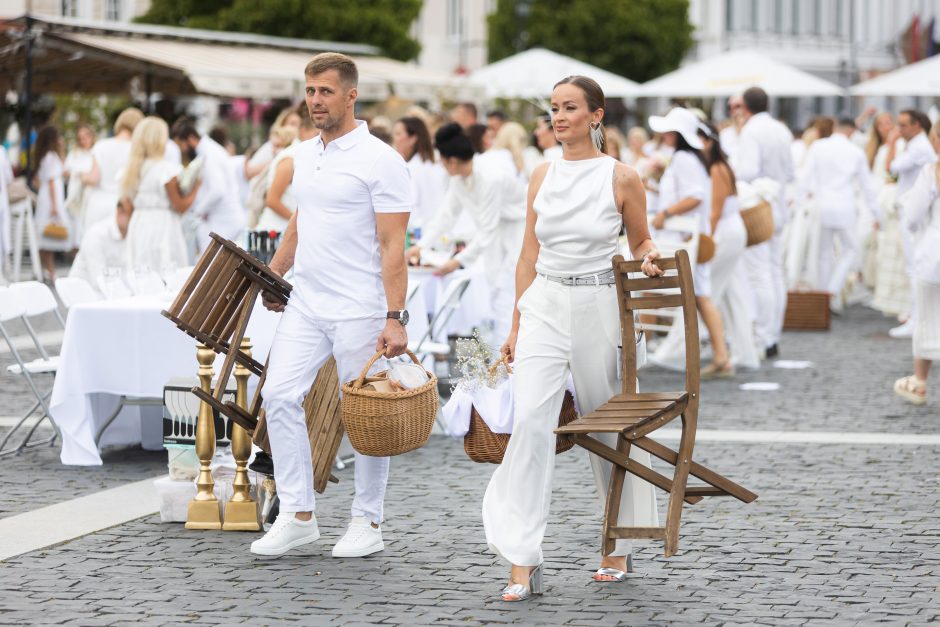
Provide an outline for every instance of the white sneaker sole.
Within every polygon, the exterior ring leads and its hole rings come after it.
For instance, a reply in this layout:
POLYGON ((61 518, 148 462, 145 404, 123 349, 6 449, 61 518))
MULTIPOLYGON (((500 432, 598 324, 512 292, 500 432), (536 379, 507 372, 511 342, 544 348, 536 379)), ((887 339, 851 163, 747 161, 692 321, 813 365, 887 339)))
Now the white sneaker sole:
POLYGON ((332 557, 337 558, 349 558, 364 557, 384 550, 384 541, 380 540, 378 542, 354 551, 337 551, 337 547, 334 547, 332 553, 332 557))
POLYGON ((290 550, 310 543, 316 542, 321 537, 318 529, 315 533, 301 538, 296 539, 289 543, 285 546, 277 549, 257 548, 252 544, 250 551, 252 554, 264 556, 279 556, 284 554, 290 550))

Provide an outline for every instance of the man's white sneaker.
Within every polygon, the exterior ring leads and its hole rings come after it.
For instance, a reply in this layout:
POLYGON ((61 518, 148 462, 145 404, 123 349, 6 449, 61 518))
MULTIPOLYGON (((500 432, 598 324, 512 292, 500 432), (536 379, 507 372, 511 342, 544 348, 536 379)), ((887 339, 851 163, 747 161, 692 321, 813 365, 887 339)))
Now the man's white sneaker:
POLYGON ((335 558, 363 557, 384 550, 384 545, 380 528, 374 528, 366 517, 353 517, 345 535, 334 547, 331 554, 335 558))
POLYGON ((907 321, 900 325, 889 330, 888 333, 890 337, 897 339, 907 339, 913 337, 914 327, 912 319, 908 319, 907 321))
POLYGON ((251 544, 251 553, 258 555, 271 556, 279 556, 294 548, 319 540, 320 534, 315 516, 309 521, 298 520, 293 513, 285 513, 281 512, 268 532, 261 538, 251 544))

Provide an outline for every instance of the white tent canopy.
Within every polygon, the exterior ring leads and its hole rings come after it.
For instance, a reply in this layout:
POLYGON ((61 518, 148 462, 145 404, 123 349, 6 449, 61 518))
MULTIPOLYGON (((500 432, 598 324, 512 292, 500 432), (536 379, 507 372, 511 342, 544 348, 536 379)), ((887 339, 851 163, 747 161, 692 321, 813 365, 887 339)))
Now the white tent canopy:
POLYGON ((469 79, 470 83, 485 89, 488 98, 543 98, 550 95, 553 87, 560 79, 570 75, 584 75, 597 81, 608 98, 636 97, 639 87, 638 83, 572 58, 541 48, 534 48, 488 65, 473 72, 469 79))
POLYGON ((844 90, 835 84, 755 52, 741 50, 725 53, 686 65, 672 72, 643 84, 641 88, 641 97, 728 97, 739 94, 751 86, 761 86, 771 97, 824 96, 844 95, 844 90))
POLYGON ((940 56, 934 56, 924 60, 910 64, 872 79, 857 84, 850 89, 852 95, 865 96, 940 96, 940 56))

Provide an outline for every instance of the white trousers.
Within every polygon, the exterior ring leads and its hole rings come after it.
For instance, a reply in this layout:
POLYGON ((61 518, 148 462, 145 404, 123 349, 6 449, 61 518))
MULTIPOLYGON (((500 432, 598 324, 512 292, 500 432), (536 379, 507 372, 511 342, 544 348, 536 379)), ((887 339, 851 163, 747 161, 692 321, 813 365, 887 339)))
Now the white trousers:
POLYGON ((817 288, 835 295, 841 294, 849 274, 857 265, 858 255, 858 247, 854 225, 845 229, 834 228, 822 228, 819 243, 819 268, 817 284, 817 288), (840 251, 836 260, 835 247, 837 239, 840 251))
POLYGON ((712 298, 721 313, 732 362, 735 366, 751 368, 759 367, 759 360, 755 345, 753 314, 746 296, 743 255, 746 249, 747 236, 745 226, 739 215, 724 217, 717 225, 715 233, 716 251, 711 263, 711 280, 712 298))
MULTIPOLYGON (((309 440, 302 403, 318 372, 331 355, 336 359, 340 383, 355 379, 375 351, 375 344, 385 324, 385 319, 371 319, 336 322, 317 320, 305 314, 290 301, 281 317, 270 352, 263 397, 281 512, 290 513, 315 510, 315 501, 312 462, 309 440)), ((352 516, 364 516, 377 525, 382 522, 384 498, 389 468, 389 458, 370 457, 355 453, 355 495, 351 510, 352 516)))
POLYGON ((773 301, 771 333, 772 337, 772 344, 777 344, 781 339, 787 300, 787 288, 784 261, 785 245, 782 230, 778 230, 770 241, 770 257, 771 285, 773 301))
POLYGON ((761 349, 769 347, 774 343, 775 295, 772 282, 771 255, 771 244, 770 241, 747 247, 744 253, 746 272, 753 297, 755 319, 754 328, 758 343, 761 349))
MULTIPOLYGON (((621 391, 617 361, 620 332, 619 311, 615 286, 567 287, 538 276, 518 302, 521 315, 513 377, 514 409, 513 433, 502 463, 493 474, 484 496, 482 512, 487 541, 492 550, 513 565, 534 566, 542 562, 542 545, 550 509, 555 458, 556 429, 569 371, 572 376, 581 414, 589 413, 621 391)), ((654 486, 628 473, 625 479, 618 521, 620 526, 658 526, 654 486)), ((605 501, 611 464, 591 454, 591 465, 602 508, 605 501)), ((650 465, 650 454, 632 446, 630 457, 646 466, 650 465)), ((629 540, 618 540, 614 555, 626 555, 632 550, 629 540)), ((612 447, 616 446, 616 433, 596 436, 612 447)))

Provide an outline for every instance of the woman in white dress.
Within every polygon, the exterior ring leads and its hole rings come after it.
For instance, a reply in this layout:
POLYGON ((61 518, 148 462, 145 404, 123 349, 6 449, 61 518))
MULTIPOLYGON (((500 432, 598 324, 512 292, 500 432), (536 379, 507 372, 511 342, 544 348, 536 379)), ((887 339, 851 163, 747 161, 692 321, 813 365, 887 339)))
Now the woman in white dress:
POLYGON ((81 176, 82 183, 90 188, 89 195, 86 202, 82 231, 86 233, 89 227, 100 221, 113 219, 119 197, 119 173, 126 169, 131 149, 131 137, 137 125, 144 117, 139 109, 131 107, 121 112, 114 125, 114 136, 97 142, 92 149, 93 164, 90 170, 81 176))
POLYGON ((265 207, 261 213, 255 230, 283 232, 297 207, 297 202, 293 195, 291 183, 293 174, 293 147, 298 143, 297 129, 291 126, 282 126, 271 129, 269 140, 272 146, 274 156, 265 174, 267 178, 267 191, 265 197, 265 207))
POLYGON ((448 176, 442 165, 436 161, 430 134, 425 122, 416 116, 407 116, 396 121, 392 129, 392 145, 406 162, 410 173, 414 204, 409 220, 408 228, 416 239, 420 239, 422 232, 433 220, 442 207, 447 187, 448 176))
POLYGON ((177 177, 181 171, 181 166, 165 159, 165 148, 169 134, 168 126, 161 118, 147 117, 137 125, 132 137, 130 157, 121 184, 121 198, 131 212, 126 241, 128 270, 136 271, 145 268, 157 272, 187 266, 188 258, 180 217, 191 205, 199 188, 198 181, 185 197, 181 194, 177 177))
POLYGON ((70 239, 73 249, 77 249, 80 244, 82 235, 81 228, 84 218, 85 203, 87 199, 87 191, 81 180, 82 175, 91 171, 93 164, 92 149, 95 142, 95 133, 88 124, 80 124, 76 131, 76 144, 66 156, 64 164, 65 175, 68 180, 66 202, 66 206, 70 215, 72 226, 70 233, 70 239))
MULTIPOLYGON (((652 220, 652 227, 662 229, 669 217, 690 213, 698 218, 699 234, 712 236, 712 192, 708 164, 701 150, 704 145, 698 133, 700 121, 687 109, 676 107, 665 116, 650 116, 649 125, 656 133, 662 133, 664 143, 675 148, 671 159, 662 176, 659 187, 659 210, 652 220)), ((732 376, 733 372, 726 346, 723 320, 711 297, 711 263, 696 263, 694 270, 694 287, 697 308, 708 331, 713 351, 713 365, 705 370, 708 375, 732 376)), ((678 361, 679 357, 673 347, 685 350, 678 334, 681 324, 672 336, 654 356, 657 363, 678 361)))
MULTIPOLYGON (((602 126, 604 95, 596 81, 575 75, 556 84, 551 97, 554 131, 564 150, 564 158, 536 167, 529 185, 525 240, 516 270, 516 302, 511 331, 501 350, 515 364, 513 433, 501 465, 495 471, 485 492, 482 515, 489 548, 511 565, 511 580, 502 593, 503 601, 519 601, 541 592, 542 546, 551 504, 557 422, 568 376, 572 376, 581 413, 589 413, 621 391, 617 365, 620 337, 619 310, 610 259, 618 252, 620 231, 625 227, 634 258, 643 260, 643 272, 656 277, 662 272, 650 262, 660 256, 649 237, 643 188, 635 171, 603 153, 602 126), (590 285, 564 285, 557 279, 576 275, 592 281, 590 285)), ((653 486, 631 475, 625 479, 618 522, 626 526, 654 526, 658 524, 653 486)), ((625 581, 630 542, 619 539, 611 556, 601 556, 601 568, 593 577, 598 582, 625 581)), ((605 495, 610 464, 591 455, 591 462, 599 495, 605 495)), ((632 447, 631 459, 648 466, 649 454, 632 447)))
MULTIPOLYGON (((933 361, 940 359, 940 163, 925 165, 912 188, 900 198, 904 227, 915 233, 915 247, 912 279, 916 290, 914 318, 915 322, 912 341, 914 374, 896 381, 894 387, 897 394, 916 405, 924 405, 927 399, 927 379, 933 361)), ((929 135, 934 150, 940 154, 940 125, 934 124, 929 135)))
POLYGON ((50 283, 55 279, 54 252, 66 252, 72 248, 68 235, 62 239, 47 236, 46 229, 51 225, 60 225, 69 231, 71 226, 70 216, 65 206, 64 183, 64 167, 60 152, 62 148, 61 136, 55 127, 47 126, 38 133, 36 143, 36 160, 39 164, 37 175, 39 187, 35 216, 37 233, 39 237, 38 244, 44 279, 50 283))
POLYGON ((702 124, 699 132, 704 144, 703 153, 708 163, 711 182, 711 205, 710 228, 715 241, 715 254, 709 264, 711 268, 711 299, 720 311, 730 350, 730 360, 722 362, 720 357, 727 357, 728 351, 716 349, 712 362, 702 370, 702 378, 720 378, 734 376, 734 366, 757 368, 759 364, 753 328, 753 313, 749 304, 748 291, 742 258, 747 244, 747 232, 740 214, 735 175, 721 146, 717 129, 708 124, 702 124))

